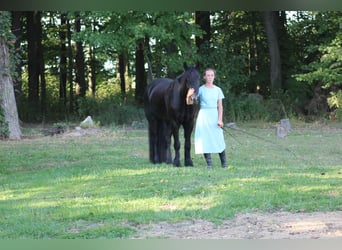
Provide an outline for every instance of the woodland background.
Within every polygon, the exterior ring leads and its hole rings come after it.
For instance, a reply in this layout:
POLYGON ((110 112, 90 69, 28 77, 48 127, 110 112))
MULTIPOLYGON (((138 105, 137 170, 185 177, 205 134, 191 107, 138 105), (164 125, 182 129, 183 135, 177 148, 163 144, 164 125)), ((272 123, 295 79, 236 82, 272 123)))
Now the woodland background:
POLYGON ((101 125, 119 125, 126 124, 137 127, 144 126, 144 118, 142 98, 145 87, 154 77, 175 77, 182 72, 183 63, 193 64, 200 63, 201 71, 210 66, 217 70, 216 84, 222 88, 226 98, 224 102, 225 121, 248 121, 253 120, 276 121, 281 118, 288 117, 309 121, 320 119, 342 120, 342 16, 340 11, 227 11, 166 12, 160 11, 149 12, 135 11, 108 12, 102 11, 70 12, 50 11, 0 11, 0 43, 2 51, 10 52, 0 54, 2 63, 9 59, 8 72, 4 69, 0 82, 0 90, 5 94, 3 77, 8 73, 15 93, 15 101, 6 100, 6 95, 0 96, 0 137, 8 137, 10 118, 6 118, 6 108, 16 106, 20 123, 67 123, 90 116, 101 125))

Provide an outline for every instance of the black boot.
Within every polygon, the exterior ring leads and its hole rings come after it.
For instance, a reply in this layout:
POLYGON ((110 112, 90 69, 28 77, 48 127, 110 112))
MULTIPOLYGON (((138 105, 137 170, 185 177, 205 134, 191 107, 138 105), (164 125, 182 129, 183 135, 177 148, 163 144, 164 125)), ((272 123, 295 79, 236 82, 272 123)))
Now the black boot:
POLYGON ((226 168, 227 167, 226 154, 224 149, 220 154, 219 152, 220 161, 221 159, 221 164, 222 168, 226 168))
POLYGON ((209 153, 204 153, 204 157, 206 161, 207 164, 207 168, 211 169, 212 167, 212 163, 211 154, 209 153))

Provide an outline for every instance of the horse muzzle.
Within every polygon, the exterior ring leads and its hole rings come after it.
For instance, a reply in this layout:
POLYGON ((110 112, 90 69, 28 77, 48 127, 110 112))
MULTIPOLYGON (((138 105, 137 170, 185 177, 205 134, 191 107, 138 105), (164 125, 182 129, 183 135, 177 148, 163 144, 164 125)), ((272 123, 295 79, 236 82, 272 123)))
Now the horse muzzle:
POLYGON ((190 98, 189 102, 190 100, 189 104, 193 105, 194 104, 198 104, 198 96, 195 94, 194 94, 190 96, 190 98))

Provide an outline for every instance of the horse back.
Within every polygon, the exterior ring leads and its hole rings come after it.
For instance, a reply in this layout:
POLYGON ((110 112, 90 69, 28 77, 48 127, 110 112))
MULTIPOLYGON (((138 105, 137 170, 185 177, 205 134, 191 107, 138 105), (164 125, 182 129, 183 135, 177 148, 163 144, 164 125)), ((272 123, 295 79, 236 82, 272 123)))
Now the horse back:
POLYGON ((144 102, 144 104, 145 112, 148 119, 152 117, 158 117, 162 119, 166 114, 168 109, 168 96, 170 93, 170 89, 172 84, 174 80, 167 78, 158 78, 154 80, 147 86, 145 93, 144 102))

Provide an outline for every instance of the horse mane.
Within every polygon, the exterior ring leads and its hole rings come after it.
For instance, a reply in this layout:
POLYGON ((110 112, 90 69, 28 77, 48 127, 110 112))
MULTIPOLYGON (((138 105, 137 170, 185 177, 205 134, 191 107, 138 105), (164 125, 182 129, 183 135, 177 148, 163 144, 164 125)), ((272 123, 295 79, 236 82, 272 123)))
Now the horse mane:
POLYGON ((176 80, 180 82, 180 81, 185 74, 185 72, 183 72, 183 73, 177 76, 176 79, 176 80))
POLYGON ((184 72, 179 75, 175 78, 181 85, 187 80, 186 75, 190 73, 188 73, 189 70, 189 72, 193 69, 190 67, 186 68, 185 68, 184 72))

